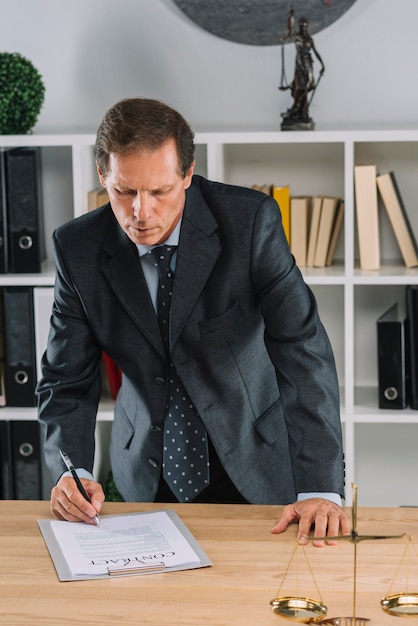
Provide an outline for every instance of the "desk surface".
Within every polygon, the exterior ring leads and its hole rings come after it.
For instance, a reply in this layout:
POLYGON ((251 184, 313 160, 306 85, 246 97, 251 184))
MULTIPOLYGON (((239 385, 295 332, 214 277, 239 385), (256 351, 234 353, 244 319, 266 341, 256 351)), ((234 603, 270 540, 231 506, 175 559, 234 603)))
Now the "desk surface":
MULTIPOLYGON (((0 501, 0 624, 43 626, 109 625, 208 626, 266 626, 293 623, 274 614, 269 605, 281 586, 280 595, 306 595, 323 600, 328 606, 328 617, 353 616, 353 565, 354 545, 350 542, 341 542, 335 547, 298 549, 291 559, 295 547, 296 525, 281 535, 272 535, 270 531, 281 510, 279 506, 185 504, 168 506, 175 509, 214 563, 210 568, 112 579, 70 582, 59 582, 37 524, 38 519, 49 517, 49 502, 0 501), (284 573, 289 565, 288 575, 284 581, 284 573)), ((380 599, 389 593, 418 590, 418 556, 411 550, 409 589, 405 588, 404 577, 398 586, 396 573, 406 545, 405 539, 357 543, 357 573, 356 616, 370 619, 372 624, 396 626, 417 621, 387 615, 380 609, 380 599)), ((418 509, 358 508, 358 527, 359 534, 391 534, 410 533, 418 544, 418 509)), ((106 503, 102 513, 110 514, 163 508, 158 504, 106 503)))

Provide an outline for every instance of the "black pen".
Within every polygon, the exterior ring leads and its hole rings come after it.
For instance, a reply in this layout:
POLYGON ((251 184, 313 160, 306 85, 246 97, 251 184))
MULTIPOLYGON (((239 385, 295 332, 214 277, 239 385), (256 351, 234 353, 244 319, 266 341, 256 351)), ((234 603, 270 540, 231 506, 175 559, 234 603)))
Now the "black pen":
MULTIPOLYGON (((86 492, 81 482, 74 466, 71 460, 65 451, 61 450, 60 451, 61 456, 67 468, 71 473, 75 481, 80 492, 87 501, 91 503, 90 498, 86 492)), ((96 525, 100 525, 100 521, 97 514, 92 518, 96 525)))

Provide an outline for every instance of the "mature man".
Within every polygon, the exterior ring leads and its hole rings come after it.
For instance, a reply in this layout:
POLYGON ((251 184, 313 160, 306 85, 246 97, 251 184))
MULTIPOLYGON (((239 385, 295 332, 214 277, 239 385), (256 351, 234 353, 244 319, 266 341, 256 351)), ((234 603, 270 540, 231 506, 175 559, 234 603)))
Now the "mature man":
POLYGON ((349 522, 340 505, 344 486, 338 387, 332 352, 311 291, 305 284, 289 250, 281 224, 280 212, 274 199, 253 190, 212 182, 195 175, 193 133, 180 113, 158 101, 134 97, 120 102, 107 112, 97 132, 95 155, 100 181, 109 194, 109 204, 59 227, 54 235, 57 274, 50 336, 42 365, 43 376, 38 385, 39 417, 44 426, 46 460, 57 483, 51 494, 51 510, 60 519, 91 521, 100 510, 104 497, 102 488, 92 477, 95 420, 100 394, 100 358, 104 349, 123 371, 123 382, 116 402, 110 453, 114 478, 121 495, 129 501, 239 502, 288 504, 272 532, 282 532, 291 521, 299 521, 299 534, 307 534, 314 523, 317 537, 349 532, 349 522), (81 473, 91 504, 80 495, 71 476, 67 476, 58 450, 64 447, 81 473))

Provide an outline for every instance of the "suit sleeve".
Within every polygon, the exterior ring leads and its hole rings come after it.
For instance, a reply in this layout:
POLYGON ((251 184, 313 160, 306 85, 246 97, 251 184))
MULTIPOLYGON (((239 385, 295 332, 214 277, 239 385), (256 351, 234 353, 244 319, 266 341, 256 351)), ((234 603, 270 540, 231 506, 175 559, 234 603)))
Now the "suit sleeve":
POLYGON ((334 492, 344 496, 344 469, 340 415, 339 388, 333 353, 327 334, 320 320, 314 295, 305 283, 290 251, 281 225, 276 203, 269 198, 259 210, 255 219, 252 243, 252 273, 254 284, 260 298, 262 314, 265 322, 265 343, 275 369, 286 418, 296 492, 334 492))
POLYGON ((37 386, 38 413, 45 435, 45 458, 54 480, 57 480, 64 470, 59 453, 60 448, 66 449, 76 467, 83 467, 92 473, 94 454, 94 440, 95 422, 101 390, 100 363, 101 359, 101 350, 90 329, 81 301, 65 267, 56 238, 54 238, 56 265, 56 279, 53 306, 48 344, 42 359, 42 376, 37 386))

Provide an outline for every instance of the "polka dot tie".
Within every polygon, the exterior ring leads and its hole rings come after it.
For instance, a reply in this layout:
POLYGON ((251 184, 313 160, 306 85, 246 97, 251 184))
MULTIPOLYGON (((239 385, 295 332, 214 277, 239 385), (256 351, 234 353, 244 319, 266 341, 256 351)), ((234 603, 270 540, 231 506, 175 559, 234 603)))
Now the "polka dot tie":
POLYGON ((150 252, 158 270, 159 276, 157 303, 157 310, 159 323, 169 362, 169 384, 166 416, 164 426, 163 471, 164 479, 178 499, 183 502, 191 502, 209 483, 209 469, 207 433, 185 389, 171 360, 169 345, 169 321, 172 291, 174 280, 174 276, 169 264, 175 247, 171 246, 159 246, 150 252))

